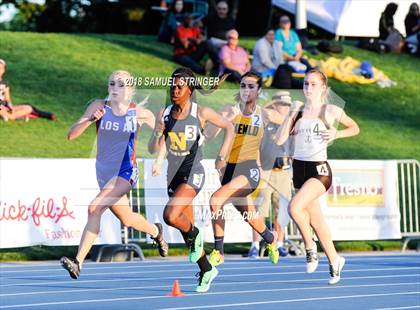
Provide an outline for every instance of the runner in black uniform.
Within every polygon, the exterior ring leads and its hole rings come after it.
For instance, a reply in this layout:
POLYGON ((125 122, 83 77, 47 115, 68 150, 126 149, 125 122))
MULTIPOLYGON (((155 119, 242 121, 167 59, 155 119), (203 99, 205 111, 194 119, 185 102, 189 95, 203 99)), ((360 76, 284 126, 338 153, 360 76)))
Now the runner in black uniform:
MULTIPOLYGON (((202 131, 205 123, 209 122, 220 128, 225 129, 225 137, 219 153, 220 158, 225 158, 229 150, 230 143, 233 139, 233 125, 223 117, 208 107, 201 107, 191 99, 193 92, 195 88, 201 89, 196 83, 195 76, 190 69, 178 68, 172 75, 175 84, 171 88, 171 98, 172 104, 160 113, 159 118, 161 123, 154 132, 154 137, 158 137, 159 147, 158 157, 153 167, 152 175, 160 175, 160 169, 164 156, 168 151, 168 164, 167 179, 169 200, 165 208, 163 217, 167 224, 179 229, 189 249, 189 261, 199 265, 200 271, 199 281, 196 292, 207 292, 212 281, 218 274, 218 270, 209 263, 203 248, 203 235, 201 229, 194 225, 193 208, 192 201, 201 189, 204 183, 205 175, 204 170, 200 162, 202 158, 202 152, 201 148, 204 138, 202 131)), ((217 169, 223 168, 227 162, 218 160, 215 165, 217 169)))

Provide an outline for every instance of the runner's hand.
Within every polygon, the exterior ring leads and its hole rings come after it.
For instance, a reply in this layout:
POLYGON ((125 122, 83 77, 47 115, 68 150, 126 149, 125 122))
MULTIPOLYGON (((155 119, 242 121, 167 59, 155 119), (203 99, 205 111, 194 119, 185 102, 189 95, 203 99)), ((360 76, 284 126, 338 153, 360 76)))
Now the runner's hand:
POLYGON ((156 163, 155 162, 152 166, 152 175, 153 177, 158 176, 161 174, 161 165, 160 165, 156 163))
POLYGON ((105 113, 105 109, 103 108, 98 108, 91 116, 89 120, 93 122, 95 122, 103 117, 105 113))

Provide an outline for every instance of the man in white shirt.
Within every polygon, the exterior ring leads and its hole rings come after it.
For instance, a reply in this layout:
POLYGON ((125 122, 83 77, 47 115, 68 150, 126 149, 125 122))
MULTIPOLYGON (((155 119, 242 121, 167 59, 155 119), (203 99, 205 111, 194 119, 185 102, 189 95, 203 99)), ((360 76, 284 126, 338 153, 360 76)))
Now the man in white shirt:
POLYGON ((282 49, 281 42, 275 40, 275 34, 273 29, 268 29, 264 36, 257 41, 255 46, 253 50, 253 55, 252 68, 261 74, 265 78, 273 76, 279 65, 284 64, 283 53, 282 49))

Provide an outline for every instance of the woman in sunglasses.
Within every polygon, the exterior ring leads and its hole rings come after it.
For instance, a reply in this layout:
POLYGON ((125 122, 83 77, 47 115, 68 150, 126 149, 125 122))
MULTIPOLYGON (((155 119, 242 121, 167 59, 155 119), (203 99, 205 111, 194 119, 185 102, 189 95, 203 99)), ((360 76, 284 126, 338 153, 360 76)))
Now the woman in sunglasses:
MULTIPOLYGON (((225 204, 232 203, 254 230, 259 233, 266 243, 270 260, 274 264, 278 263, 279 254, 276 244, 278 235, 268 229, 262 218, 258 216, 250 196, 256 189, 260 180, 260 171, 258 163, 259 151, 264 131, 264 124, 268 121, 257 101, 262 85, 262 76, 256 72, 250 71, 241 76, 240 89, 236 105, 226 105, 220 113, 234 124, 235 135, 229 155, 225 157, 218 156, 217 161, 227 162, 226 168, 220 170, 222 187, 215 191, 210 200, 210 204, 212 213, 215 248, 210 255, 210 263, 214 266, 224 263, 224 235, 225 219, 222 211, 225 204)), ((206 130, 206 135, 208 139, 215 137, 220 130, 209 126, 206 130)))

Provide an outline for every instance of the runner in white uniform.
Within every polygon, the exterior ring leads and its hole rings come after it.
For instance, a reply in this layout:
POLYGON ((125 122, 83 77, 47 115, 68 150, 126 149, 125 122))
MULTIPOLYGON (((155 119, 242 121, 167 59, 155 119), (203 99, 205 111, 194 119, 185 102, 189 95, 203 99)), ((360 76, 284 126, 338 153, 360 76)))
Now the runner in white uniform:
POLYGON ((327 161, 327 144, 335 139, 356 136, 359 132, 359 126, 340 108, 326 102, 328 92, 327 79, 324 73, 317 69, 313 69, 306 74, 304 82, 304 94, 306 98, 306 102, 301 110, 302 102, 296 102, 289 116, 285 121, 285 125, 277 131, 277 144, 282 144, 291 134, 295 139, 295 149, 293 157, 293 183, 298 192, 289 204, 289 212, 292 218, 296 223, 304 240, 307 256, 307 272, 311 273, 315 271, 318 265, 317 245, 312 239, 311 226, 315 232, 325 252, 330 264, 330 277, 329 284, 336 284, 340 279, 340 274, 346 260, 337 254, 331 238, 329 229, 322 215, 318 198, 326 192, 331 185, 332 175, 330 167, 327 161), (333 127, 336 122, 341 124, 346 128, 338 131, 333 127))

